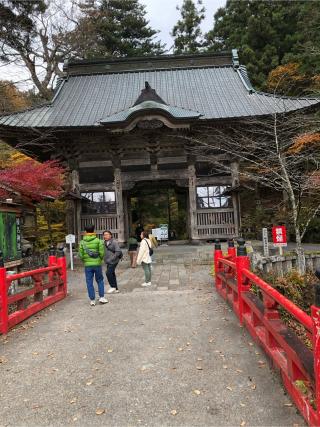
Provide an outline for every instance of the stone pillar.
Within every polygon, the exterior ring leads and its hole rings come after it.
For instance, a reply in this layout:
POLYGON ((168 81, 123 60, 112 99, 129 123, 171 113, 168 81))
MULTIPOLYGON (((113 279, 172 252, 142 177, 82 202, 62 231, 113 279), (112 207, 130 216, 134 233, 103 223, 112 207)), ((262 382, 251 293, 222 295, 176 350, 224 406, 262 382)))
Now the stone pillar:
MULTIPOLYGON (((239 235, 240 219, 240 205, 239 194, 235 191, 232 195, 232 199, 234 211, 235 234, 237 236, 239 235)), ((239 185, 239 162, 235 161, 231 163, 231 171, 232 187, 235 187, 239 185)))
POLYGON ((115 196, 116 200, 117 218, 118 235, 118 239, 117 239, 120 244, 123 244, 125 241, 125 237, 124 233, 125 229, 124 220, 124 216, 123 195, 122 190, 121 169, 119 168, 115 168, 114 171, 114 178, 115 196))
POLYGON ((189 165, 188 168, 188 176, 189 198, 189 206, 190 228, 190 238, 192 242, 197 242, 199 239, 197 229, 197 215, 196 192, 196 179, 195 166, 193 165, 189 165))

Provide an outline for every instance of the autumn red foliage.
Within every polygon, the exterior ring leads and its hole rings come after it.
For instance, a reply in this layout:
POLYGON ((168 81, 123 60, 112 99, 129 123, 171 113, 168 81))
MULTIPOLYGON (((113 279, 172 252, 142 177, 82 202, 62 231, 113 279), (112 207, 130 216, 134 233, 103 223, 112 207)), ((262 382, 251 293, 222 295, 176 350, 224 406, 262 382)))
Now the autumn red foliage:
POLYGON ((0 170, 0 198, 12 197, 13 193, 18 193, 21 197, 36 201, 40 201, 49 197, 54 199, 59 197, 63 193, 64 173, 65 172, 62 166, 56 161, 49 161, 42 163, 40 163, 30 159, 8 168, 0 170))

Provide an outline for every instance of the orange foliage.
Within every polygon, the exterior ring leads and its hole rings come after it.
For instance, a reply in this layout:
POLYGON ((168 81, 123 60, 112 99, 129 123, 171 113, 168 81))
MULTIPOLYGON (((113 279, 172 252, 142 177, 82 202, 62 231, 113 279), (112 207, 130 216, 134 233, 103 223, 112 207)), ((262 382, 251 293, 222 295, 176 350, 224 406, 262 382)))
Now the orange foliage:
POLYGON ((12 82, 4 81, 0 81, 0 113, 17 111, 29 107, 30 103, 26 97, 23 92, 21 92, 16 88, 12 82))
POLYGON ((301 86, 306 80, 306 76, 299 71, 300 64, 296 63, 289 63, 284 65, 280 65, 270 72, 267 81, 267 85, 269 89, 274 90, 285 93, 291 91, 293 87, 301 86))
POLYGON ((288 151, 291 154, 297 154, 301 152, 301 151, 315 146, 316 144, 320 144, 320 132, 315 132, 317 133, 307 133, 300 135, 295 138, 294 137, 294 142, 293 144, 288 151))

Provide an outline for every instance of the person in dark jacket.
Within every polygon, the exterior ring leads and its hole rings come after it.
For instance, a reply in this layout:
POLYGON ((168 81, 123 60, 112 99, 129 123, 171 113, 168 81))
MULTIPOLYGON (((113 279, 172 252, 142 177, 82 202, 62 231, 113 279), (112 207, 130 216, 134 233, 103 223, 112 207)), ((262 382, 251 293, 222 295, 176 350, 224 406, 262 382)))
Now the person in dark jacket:
POLYGON ((144 228, 142 224, 140 223, 139 222, 135 230, 136 236, 138 242, 141 242, 141 234, 143 230, 144 232, 144 228))
POLYGON ((90 300, 90 305, 95 307, 95 291, 93 283, 94 276, 98 286, 99 297, 99 302, 103 304, 108 302, 104 295, 104 282, 102 270, 102 262, 105 253, 103 241, 98 238, 97 237, 94 231, 94 225, 85 226, 85 234, 79 246, 79 256, 84 264, 85 270, 85 275, 88 293, 90 300))
POLYGON ((105 242, 105 255, 104 259, 107 267, 106 274, 110 287, 107 293, 119 293, 116 276, 115 271, 116 268, 122 255, 122 252, 117 241, 114 239, 111 231, 108 230, 103 233, 103 237, 105 242))
POLYGON ((136 268, 137 262, 137 256, 138 242, 135 236, 133 235, 131 235, 127 242, 128 244, 128 253, 130 257, 131 267, 132 268, 136 268))

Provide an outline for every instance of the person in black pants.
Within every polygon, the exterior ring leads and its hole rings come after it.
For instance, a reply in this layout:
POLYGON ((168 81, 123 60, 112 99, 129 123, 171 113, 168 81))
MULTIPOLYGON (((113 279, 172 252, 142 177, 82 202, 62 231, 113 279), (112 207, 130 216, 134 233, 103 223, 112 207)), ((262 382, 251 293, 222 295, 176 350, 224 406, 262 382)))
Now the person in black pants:
POLYGON ((111 231, 108 230, 103 233, 103 237, 105 242, 105 255, 104 259, 107 266, 106 274, 110 287, 107 293, 119 293, 116 275, 115 270, 122 256, 122 252, 117 241, 114 239, 111 231))

